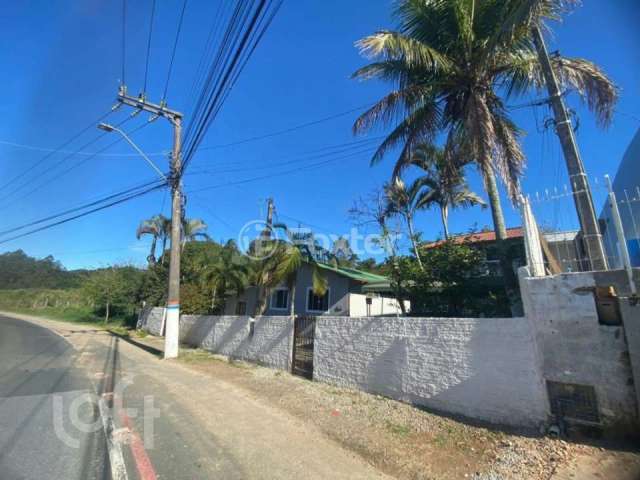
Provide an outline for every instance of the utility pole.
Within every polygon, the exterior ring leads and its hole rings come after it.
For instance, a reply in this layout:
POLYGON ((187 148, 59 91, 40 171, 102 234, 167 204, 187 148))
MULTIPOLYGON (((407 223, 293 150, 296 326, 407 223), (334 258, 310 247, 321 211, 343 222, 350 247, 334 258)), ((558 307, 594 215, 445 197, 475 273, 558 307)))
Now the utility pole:
POLYGON ((572 125, 565 106, 540 28, 536 24, 532 28, 533 41, 537 50, 555 119, 556 132, 560 141, 567 166, 575 204, 582 232, 584 245, 589 262, 591 271, 604 270, 608 268, 590 189, 582 160, 580 156, 572 125))
POLYGON ((182 114, 176 111, 168 109, 163 103, 157 104, 148 102, 144 96, 134 97, 127 95, 125 86, 121 86, 117 98, 118 102, 136 109, 149 112, 155 117, 165 117, 174 126, 174 137, 169 180, 172 192, 172 212, 171 223, 169 279, 167 305, 165 340, 164 359, 177 358, 179 350, 180 285, 180 270, 182 207, 181 176, 182 172, 181 151, 181 140, 182 114))

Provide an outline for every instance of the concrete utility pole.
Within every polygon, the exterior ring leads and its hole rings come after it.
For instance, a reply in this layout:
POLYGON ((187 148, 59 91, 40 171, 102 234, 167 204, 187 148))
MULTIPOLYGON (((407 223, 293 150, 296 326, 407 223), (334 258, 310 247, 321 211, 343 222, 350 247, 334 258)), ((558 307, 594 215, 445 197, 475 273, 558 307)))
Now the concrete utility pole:
POLYGON ((593 203, 592 196, 584 166, 578 149, 570 119, 568 115, 548 53, 539 27, 535 24, 532 28, 533 39, 537 50, 555 118, 556 131, 562 147, 567 166, 575 204, 583 236, 583 240, 591 270, 607 270, 608 267, 593 203))
POLYGON ((172 191, 172 205, 169 278, 166 321, 164 358, 177 358, 179 350, 180 285, 180 265, 182 222, 182 203, 181 180, 182 169, 181 154, 181 141, 182 113, 168 109, 164 104, 157 105, 146 101, 145 96, 135 97, 127 95, 125 87, 121 87, 117 99, 120 103, 134 108, 152 113, 155 117, 165 117, 174 126, 174 138, 170 169, 170 183, 172 191))

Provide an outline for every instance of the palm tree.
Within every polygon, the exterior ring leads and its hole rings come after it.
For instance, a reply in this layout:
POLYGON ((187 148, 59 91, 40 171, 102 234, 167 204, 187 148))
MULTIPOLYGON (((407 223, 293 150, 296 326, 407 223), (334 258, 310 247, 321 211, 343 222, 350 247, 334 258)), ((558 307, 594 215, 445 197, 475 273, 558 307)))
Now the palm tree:
POLYGON ((170 220, 165 217, 161 214, 159 214, 141 222, 136 232, 136 237, 138 240, 144 235, 152 235, 152 241, 150 249, 150 253, 147 257, 149 264, 152 265, 156 263, 156 247, 158 239, 160 239, 162 243, 162 252, 164 253, 169 232, 170 220))
POLYGON ((206 283, 212 290, 212 302, 211 306, 212 310, 215 308, 218 296, 225 300, 229 290, 233 290, 237 294, 241 293, 246 288, 249 271, 248 264, 242 256, 233 240, 229 240, 221 250, 217 261, 206 268, 203 276, 206 283))
POLYGON ((407 186, 404 181, 397 177, 390 183, 385 185, 386 203, 386 216, 400 215, 406 223, 413 250, 420 268, 423 269, 423 265, 419 254, 418 245, 418 241, 413 222, 416 211, 422 208, 419 203, 423 186, 421 179, 417 179, 407 186))
POLYGON ((186 219, 186 218, 182 220, 182 228, 181 237, 182 249, 187 242, 194 241, 200 238, 207 240, 211 238, 206 232, 208 226, 203 220, 199 219, 186 219))
POLYGON ((446 158, 446 151, 433 145, 419 145, 410 159, 410 164, 418 167, 425 172, 416 182, 422 187, 416 202, 416 209, 427 209, 436 204, 440 210, 445 240, 449 238, 448 221, 449 208, 467 208, 478 205, 486 207, 485 202, 474 192, 469 189, 463 174, 463 166, 456 165, 452 160, 446 158))
MULTIPOLYGON (((353 127, 355 134, 367 132, 377 125, 394 127, 372 156, 371 163, 376 164, 389 152, 399 147, 400 154, 396 164, 396 171, 408 164, 416 147, 422 143, 431 143, 440 133, 446 137, 445 148, 452 157, 466 158, 475 163, 483 177, 490 203, 496 236, 499 241, 506 240, 506 229, 495 176, 496 172, 502 177, 512 201, 517 198, 525 160, 520 143, 521 131, 512 120, 504 100, 543 89, 545 82, 531 36, 531 25, 542 25, 546 19, 559 17, 569 0, 503 0, 499 1, 453 0, 400 0, 395 13, 400 25, 398 31, 380 31, 357 42, 361 53, 375 61, 353 73, 354 78, 365 80, 374 78, 395 83, 397 87, 359 117, 353 127)), ((557 56, 551 60, 563 89, 573 88, 581 95, 604 127, 610 122, 617 97, 617 89, 607 76, 594 64, 584 59, 557 56)))
POLYGON ((262 315, 266 309, 267 301, 273 288, 285 281, 290 293, 289 306, 291 316, 295 316, 295 304, 297 273, 303 262, 312 266, 312 289, 315 294, 322 295, 326 293, 328 285, 327 279, 323 274, 309 244, 309 239, 313 242, 313 236, 307 232, 301 236, 295 232, 290 231, 285 224, 274 224, 274 229, 279 229, 285 231, 289 241, 277 239, 263 240, 261 246, 264 258, 256 263, 254 274, 254 282, 258 289, 258 294, 255 312, 256 317, 262 315))

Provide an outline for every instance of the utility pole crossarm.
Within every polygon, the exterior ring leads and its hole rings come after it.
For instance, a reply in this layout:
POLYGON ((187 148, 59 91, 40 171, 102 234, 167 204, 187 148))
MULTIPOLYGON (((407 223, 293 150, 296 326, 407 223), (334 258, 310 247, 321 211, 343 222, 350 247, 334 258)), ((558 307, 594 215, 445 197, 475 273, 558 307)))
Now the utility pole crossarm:
POLYGON ((182 119, 183 117, 182 113, 168 108, 165 105, 149 102, 143 97, 135 97, 127 95, 125 91, 121 90, 118 95, 117 100, 120 103, 134 108, 152 113, 154 115, 167 118, 171 121, 175 121, 177 119, 182 119))

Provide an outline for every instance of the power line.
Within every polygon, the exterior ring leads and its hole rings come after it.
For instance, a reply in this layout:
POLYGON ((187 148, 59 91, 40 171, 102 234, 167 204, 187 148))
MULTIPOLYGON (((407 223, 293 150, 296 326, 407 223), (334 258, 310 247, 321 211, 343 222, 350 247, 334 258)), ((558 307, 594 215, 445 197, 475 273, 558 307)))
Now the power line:
MULTIPOLYGON (((0 145, 4 145, 33 151, 46 152, 56 154, 71 154, 83 156, 121 157, 136 157, 140 155, 137 153, 105 153, 89 152, 68 150, 64 150, 25 144, 4 140, 0 140, 0 145)), ((146 153, 147 156, 152 157, 152 156, 159 157, 161 156, 166 157, 170 151, 164 151, 162 152, 156 152, 146 153)))
POLYGON ((292 127, 257 136, 251 137, 237 141, 225 144, 200 147, 199 150, 207 150, 224 148, 239 145, 264 139, 282 135, 306 128, 312 126, 339 118, 371 106, 373 104, 368 104, 329 116, 308 122, 303 123, 292 127))
POLYGON ((38 167, 54 154, 58 152, 65 147, 70 144, 89 130, 94 128, 100 122, 109 116, 113 112, 109 111, 98 118, 69 139, 61 144, 58 148, 53 150, 26 169, 0 186, 0 191, 14 183, 38 167))
POLYGON ((173 65, 178 43, 181 31, 182 24, 185 11, 187 4, 187 0, 184 0, 179 20, 171 57, 166 81, 162 98, 165 101, 171 76, 173 65))
POLYGON ((215 58, 210 65, 208 74, 203 88, 193 113, 185 138, 185 142, 183 171, 187 168, 200 144, 210 124, 217 115, 234 84, 281 5, 282 0, 261 0, 254 9, 249 2, 237 2, 215 58))
MULTIPOLYGON (((295 157, 291 159, 280 162, 268 163, 263 165, 251 166, 225 170, 214 170, 204 169, 194 170, 184 175, 216 174, 225 173, 233 173, 245 171, 251 171, 275 168, 307 160, 312 160, 349 152, 356 153, 363 153, 359 151, 353 152, 359 148, 364 148, 376 140, 374 139, 369 139, 364 141, 359 141, 336 146, 333 151, 325 152, 330 147, 326 147, 318 150, 325 153, 318 153, 310 152, 299 157, 295 157), (338 147, 342 148, 336 149, 338 147)), ((369 152, 371 147, 367 147, 363 152, 369 152)))
POLYGON ((126 85, 125 76, 126 52, 126 0, 122 0, 122 33, 121 31, 122 36, 121 40, 122 54, 122 58, 121 85, 126 85))
POLYGON ((165 180, 156 180, 144 183, 117 193, 109 195, 98 200, 76 207, 68 209, 28 223, 2 231, 0 231, 0 236, 15 232, 33 226, 50 221, 51 220, 95 206, 105 202, 140 190, 153 185, 160 186, 166 185, 165 180))
MULTIPOLYGON (((88 156, 77 162, 66 169, 60 172, 55 176, 40 183, 28 192, 0 208, 0 210, 5 209, 9 206, 31 195, 42 188, 72 171, 84 164, 97 155, 105 151, 121 141, 122 137, 118 136, 115 140, 96 152, 95 155, 88 156)), ((31 181, 21 185, 20 188, 14 190, 0 199, 1 202, 8 198, 14 193, 23 187, 31 183, 36 179, 53 170, 64 163, 68 159, 75 155, 75 153, 62 159, 51 167, 32 179, 31 181)), ((131 135, 148 125, 149 124, 146 122, 127 133, 131 135)), ((106 131, 86 145, 81 148, 83 148, 107 135, 106 131)), ((132 117, 128 117, 115 125, 120 126, 129 120, 132 117)))
POLYGON ((148 74, 149 63, 151 43, 152 38, 154 18, 156 5, 156 0, 152 0, 152 7, 151 11, 149 32, 148 39, 147 48, 145 69, 144 80, 143 94, 146 94, 148 74))
POLYGON ((87 211, 58 221, 47 225, 42 226, 24 233, 0 240, 0 244, 2 244, 40 232, 69 222, 108 208, 134 199, 164 187, 164 183, 160 185, 153 186, 139 192, 134 193, 123 198, 115 200, 104 205, 99 206, 87 211))
POLYGON ((366 153, 368 154, 375 150, 375 148, 370 148, 363 151, 351 153, 350 154, 316 163, 295 168, 280 172, 250 178, 232 182, 228 182, 204 187, 189 191, 188 194, 191 194, 203 191, 229 186, 233 186, 276 177, 298 172, 314 168, 348 158, 350 158, 360 154, 366 153))

